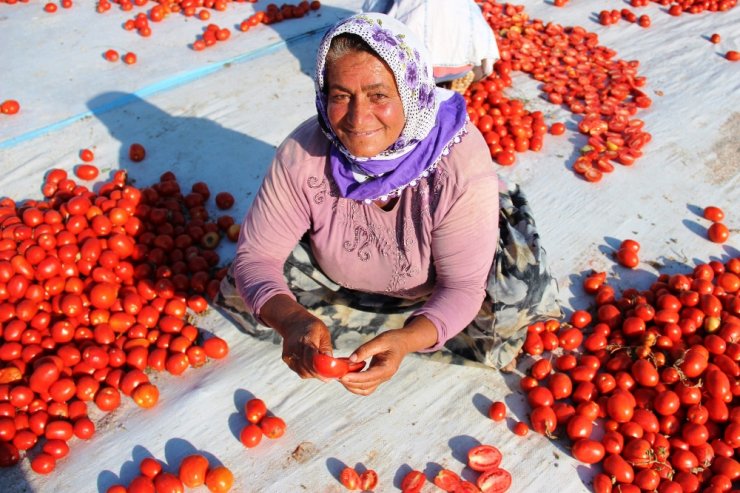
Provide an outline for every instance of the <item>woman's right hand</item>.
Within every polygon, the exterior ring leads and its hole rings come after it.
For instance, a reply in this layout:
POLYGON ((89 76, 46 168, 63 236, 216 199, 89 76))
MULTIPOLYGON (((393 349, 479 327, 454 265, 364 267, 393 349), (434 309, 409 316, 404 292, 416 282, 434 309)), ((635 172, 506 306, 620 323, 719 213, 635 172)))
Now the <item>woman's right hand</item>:
POLYGON ((288 366, 302 378, 318 378, 325 380, 315 372, 313 365, 313 355, 319 352, 331 355, 333 350, 330 333, 326 325, 289 296, 280 294, 271 298, 264 304, 260 314, 262 320, 279 333, 283 339, 283 348, 282 359, 288 366))
POLYGON ((313 357, 318 352, 332 354, 332 348, 330 332, 324 323, 317 319, 315 319, 309 323, 286 328, 283 343, 283 350, 282 359, 290 368, 302 378, 315 378, 326 380, 316 373, 313 364, 313 357))

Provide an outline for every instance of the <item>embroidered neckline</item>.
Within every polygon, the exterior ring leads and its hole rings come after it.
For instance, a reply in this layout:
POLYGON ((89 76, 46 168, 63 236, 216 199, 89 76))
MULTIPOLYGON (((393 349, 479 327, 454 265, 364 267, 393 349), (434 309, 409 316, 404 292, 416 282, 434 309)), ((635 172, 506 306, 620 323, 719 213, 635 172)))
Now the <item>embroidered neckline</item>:
POLYGON ((468 133, 467 127, 471 120, 466 118, 465 124, 456 132, 454 136, 443 148, 439 156, 415 178, 408 183, 397 188, 381 196, 355 201, 360 203, 371 204, 376 200, 387 201, 395 197, 399 197, 404 190, 409 187, 415 187, 421 179, 426 177, 435 172, 440 161, 449 154, 452 147, 461 142, 462 138, 468 133))

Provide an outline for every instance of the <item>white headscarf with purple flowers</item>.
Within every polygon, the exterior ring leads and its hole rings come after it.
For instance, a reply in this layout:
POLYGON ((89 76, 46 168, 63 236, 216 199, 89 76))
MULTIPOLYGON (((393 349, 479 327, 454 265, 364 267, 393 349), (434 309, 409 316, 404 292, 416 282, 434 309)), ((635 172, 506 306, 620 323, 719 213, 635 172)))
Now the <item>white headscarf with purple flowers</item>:
POLYGON ((436 164, 463 135, 467 116, 464 99, 458 94, 436 87, 429 55, 423 44, 404 24, 385 14, 367 13, 354 15, 341 21, 328 31, 322 40, 318 50, 315 78, 316 104, 322 128, 333 145, 330 158, 334 177, 342 196, 365 201, 388 198, 399 194, 408 185, 414 185, 418 179, 433 171, 436 164), (331 127, 326 109, 327 99, 325 91, 326 58, 333 38, 343 32, 360 36, 387 64, 393 72, 404 109, 405 125, 397 141, 380 154, 371 158, 354 157, 339 140, 331 127), (366 181, 357 181, 355 171, 374 178, 366 181))

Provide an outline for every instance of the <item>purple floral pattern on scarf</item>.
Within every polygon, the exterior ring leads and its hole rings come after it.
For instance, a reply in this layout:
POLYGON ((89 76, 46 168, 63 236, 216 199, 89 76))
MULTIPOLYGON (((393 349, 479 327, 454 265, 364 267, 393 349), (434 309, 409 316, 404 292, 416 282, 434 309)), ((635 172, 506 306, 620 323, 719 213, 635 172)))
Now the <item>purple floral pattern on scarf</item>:
POLYGON ((439 96, 441 90, 435 86, 430 57, 423 43, 401 22, 387 15, 370 13, 354 15, 336 24, 325 34, 318 49, 315 76, 316 105, 322 129, 333 145, 330 161, 335 181, 342 196, 358 200, 368 200, 381 197, 415 183, 422 174, 434 169, 443 149, 447 152, 448 144, 462 135, 467 117, 461 95, 446 95, 442 103, 439 96), (331 127, 327 112, 327 96, 325 92, 326 57, 334 37, 344 33, 354 34, 361 37, 389 67, 393 73, 404 110, 405 125, 398 139, 379 155, 369 158, 354 157, 340 141, 331 127), (359 169, 373 178, 361 184, 355 181, 352 173, 352 169, 359 169))

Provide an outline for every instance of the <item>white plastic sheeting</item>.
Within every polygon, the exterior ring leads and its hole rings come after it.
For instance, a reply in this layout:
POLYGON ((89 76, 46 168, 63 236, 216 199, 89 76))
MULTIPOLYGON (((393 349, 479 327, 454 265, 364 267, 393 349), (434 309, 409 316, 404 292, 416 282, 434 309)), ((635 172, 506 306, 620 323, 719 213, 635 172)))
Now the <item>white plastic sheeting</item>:
MULTIPOLYGON (((81 148, 92 148, 103 171, 125 167, 138 184, 150 184, 165 170, 174 170, 183 186, 206 180, 213 192, 230 191, 238 200, 233 215, 243 216, 277 144, 300 122, 314 113, 311 71, 319 34, 334 21, 361 8, 362 0, 325 0, 321 9, 305 18, 239 32, 233 28, 264 2, 231 4, 226 12, 214 12, 211 22, 233 29, 231 39, 199 53, 188 48, 206 23, 176 15, 153 27, 148 40, 120 27, 132 14, 112 9, 105 14, 94 13, 93 2, 75 2, 74 8, 47 15, 39 2, 0 6, 1 46, 0 100, 17 99, 23 108, 17 116, 0 116, 0 193, 16 199, 39 198, 43 175, 51 166, 73 170, 81 148), (110 48, 138 53, 138 64, 107 63, 101 55, 110 48), (144 163, 130 163, 126 153, 131 142, 143 143, 148 153, 144 163)), ((522 439, 511 432, 514 420, 527 420, 527 409, 515 375, 508 376, 477 366, 454 366, 413 355, 407 358, 396 376, 368 397, 353 396, 337 384, 300 380, 281 363, 279 346, 249 339, 214 309, 198 320, 198 325, 230 341, 230 357, 177 377, 165 373, 151 375, 162 391, 158 406, 141 411, 128 399, 111 415, 94 414, 99 430, 89 442, 72 440, 70 453, 47 478, 31 472, 26 459, 17 467, 0 471, 0 492, 104 492, 112 483, 129 483, 143 457, 156 456, 173 472, 183 457, 197 450, 230 467, 236 475, 235 492, 341 492, 338 475, 344 464, 375 469, 381 478, 377 491, 398 491, 402 476, 412 468, 424 470, 430 480, 441 467, 463 472, 466 450, 478 443, 496 444, 504 453, 503 466, 514 475, 513 492, 588 492, 593 470, 569 457, 566 441, 552 441, 533 433, 522 439), (239 442, 243 404, 256 395, 289 424, 286 435, 247 451, 239 442), (510 408, 507 423, 494 423, 486 417, 489 404, 503 399, 510 408)), ((590 269, 607 270, 615 286, 647 288, 659 272, 686 271, 697 262, 738 256, 740 65, 724 60, 723 52, 739 48, 740 10, 673 17, 656 4, 637 10, 653 18, 649 30, 624 22, 606 28, 595 21, 598 10, 626 7, 616 1, 576 2, 562 8, 529 0, 526 8, 531 17, 587 28, 623 59, 638 59, 654 106, 639 113, 653 137, 644 157, 630 168, 621 167, 596 185, 579 180, 569 169, 583 142, 569 113, 542 100, 536 81, 518 75, 509 94, 524 100, 528 109, 543 109, 549 121, 564 120, 570 128, 563 137, 546 137, 543 152, 520 155, 516 165, 499 171, 522 185, 529 196, 567 312, 590 304, 579 285, 590 269), (708 204, 724 207, 733 237, 723 246, 705 240, 707 222, 696 213, 708 204), (630 272, 615 265, 610 253, 628 236, 642 243, 640 267, 630 272), (706 40, 715 31, 723 36, 722 44, 712 45, 706 40)), ((227 260, 234 248, 226 245, 221 252, 227 260)), ((424 492, 440 491, 429 483, 424 492)), ((351 346, 336 351, 348 355, 351 346)))

